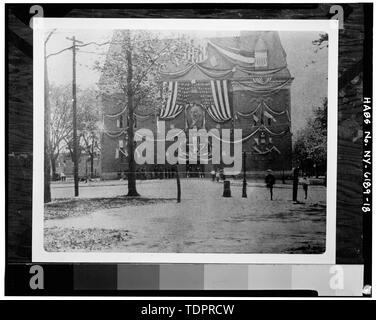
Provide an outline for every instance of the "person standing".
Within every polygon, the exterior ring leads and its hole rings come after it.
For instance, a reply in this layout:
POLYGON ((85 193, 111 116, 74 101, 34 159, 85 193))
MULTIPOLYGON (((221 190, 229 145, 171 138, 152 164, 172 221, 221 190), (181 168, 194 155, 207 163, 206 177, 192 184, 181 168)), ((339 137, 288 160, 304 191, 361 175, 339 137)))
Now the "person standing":
POLYGON ((270 193, 270 200, 273 200, 273 187, 275 183, 275 178, 273 174, 271 169, 268 169, 267 172, 267 174, 265 178, 266 187, 269 189, 270 193))
POLYGON ((225 180, 224 169, 222 168, 219 170, 220 178, 223 182, 225 180))
POLYGON ((301 183, 304 191, 305 197, 304 199, 307 199, 308 193, 308 186, 310 183, 310 182, 306 174, 304 174, 302 180, 301 178, 301 183))
POLYGON ((215 173, 214 168, 211 172, 212 181, 214 182, 215 181, 216 171, 215 173))
POLYGON ((220 173, 218 169, 217 168, 216 177, 216 181, 219 182, 220 178, 220 173))

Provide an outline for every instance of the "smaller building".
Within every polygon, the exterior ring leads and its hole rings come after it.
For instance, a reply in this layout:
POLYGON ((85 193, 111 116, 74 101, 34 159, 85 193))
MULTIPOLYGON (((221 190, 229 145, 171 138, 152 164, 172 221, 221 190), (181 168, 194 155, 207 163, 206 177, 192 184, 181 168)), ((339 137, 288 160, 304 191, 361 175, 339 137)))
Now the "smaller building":
MULTIPOLYGON (((65 152, 60 154, 57 160, 56 165, 56 174, 58 179, 63 172, 66 177, 73 177, 74 173, 74 168, 73 161, 69 152, 65 152)), ((78 170, 79 178, 89 177, 91 173, 91 160, 88 154, 82 153, 79 159, 78 166, 78 170)), ((101 164, 100 155, 93 158, 93 178, 99 177, 101 173, 101 164)))

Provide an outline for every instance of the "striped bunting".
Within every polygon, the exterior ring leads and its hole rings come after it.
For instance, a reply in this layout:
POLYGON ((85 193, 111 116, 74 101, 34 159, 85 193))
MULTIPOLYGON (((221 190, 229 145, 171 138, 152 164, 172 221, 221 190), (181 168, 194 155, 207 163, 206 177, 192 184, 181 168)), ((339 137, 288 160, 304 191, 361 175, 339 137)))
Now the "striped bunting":
POLYGON ((183 110, 185 105, 189 102, 187 101, 188 95, 191 89, 191 83, 186 81, 179 82, 175 81, 176 82, 168 82, 168 98, 165 106, 161 111, 160 115, 160 119, 169 119, 174 118, 180 114, 183 110))
POLYGON ((211 80, 210 82, 212 95, 214 104, 211 104, 207 109, 208 114, 214 121, 219 122, 223 122, 231 119, 231 114, 229 101, 228 97, 228 93, 227 80, 211 80))
MULTIPOLYGON (((197 85, 206 110, 211 118, 216 122, 224 122, 231 119, 231 112, 228 94, 227 80, 212 80, 209 82, 206 81, 197 85)), ((174 118, 181 113, 188 102, 187 99, 188 93, 191 89, 190 83, 174 82, 168 82, 168 98, 165 107, 161 110, 160 119, 169 119, 174 118)))

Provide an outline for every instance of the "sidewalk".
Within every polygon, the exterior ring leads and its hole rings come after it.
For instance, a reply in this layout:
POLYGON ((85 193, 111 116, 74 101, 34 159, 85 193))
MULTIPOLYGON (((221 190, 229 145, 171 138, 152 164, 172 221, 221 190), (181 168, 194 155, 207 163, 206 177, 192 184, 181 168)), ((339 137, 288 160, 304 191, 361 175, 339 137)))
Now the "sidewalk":
MULTIPOLYGON (((96 180, 98 181, 79 182, 79 187, 81 188, 101 186, 127 186, 128 182, 127 180, 96 180)), ((58 188, 68 188, 75 186, 73 181, 60 182, 62 181, 55 181, 51 183, 51 187, 55 189, 58 188)), ((154 184, 161 183, 165 181, 175 180, 175 178, 168 179, 155 179, 141 180, 137 180, 137 184, 154 184)), ((265 182, 261 179, 253 180, 247 179, 247 187, 265 187, 265 182)), ((292 180, 286 180, 286 183, 278 182, 274 185, 274 188, 283 188, 292 189, 292 180)), ((231 182, 231 186, 242 187, 243 183, 242 179, 227 179, 231 182)), ((181 178, 181 180, 204 181, 211 181, 211 178, 181 178)), ((222 180, 218 182, 214 181, 213 183, 223 183, 222 180)), ((312 185, 309 187, 313 187, 317 185, 312 185)))

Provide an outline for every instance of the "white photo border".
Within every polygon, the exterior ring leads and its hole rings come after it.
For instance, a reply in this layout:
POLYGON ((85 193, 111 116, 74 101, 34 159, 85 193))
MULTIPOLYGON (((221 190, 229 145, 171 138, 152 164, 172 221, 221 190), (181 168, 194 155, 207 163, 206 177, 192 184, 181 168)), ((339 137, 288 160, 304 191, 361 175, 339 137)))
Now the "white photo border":
POLYGON ((34 106, 33 121, 33 190, 32 213, 32 262, 91 262, 136 263, 212 263, 276 264, 335 264, 336 248, 337 148, 338 106, 337 102, 338 84, 338 20, 286 20, 266 19, 262 20, 216 19, 119 19, 97 18, 33 18, 33 79, 34 91, 33 102, 34 106), (328 34, 328 117, 327 151, 326 238, 326 251, 321 254, 253 254, 204 253, 138 253, 116 252, 48 252, 44 250, 44 123, 44 39, 45 31, 56 28, 61 29, 133 29, 156 30, 226 30, 275 31, 313 31, 324 32, 328 34))

